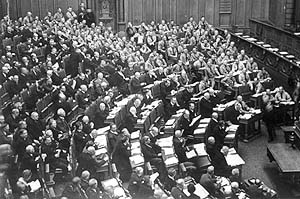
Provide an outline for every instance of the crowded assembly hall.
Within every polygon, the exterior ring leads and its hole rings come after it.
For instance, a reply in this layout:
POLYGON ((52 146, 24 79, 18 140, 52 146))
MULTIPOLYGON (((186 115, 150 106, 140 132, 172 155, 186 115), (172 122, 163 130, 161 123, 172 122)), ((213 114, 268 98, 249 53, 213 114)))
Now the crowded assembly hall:
POLYGON ((0 2, 1 15, 0 90, 0 198, 7 199, 232 199, 295 199, 300 197, 300 127, 299 123, 300 79, 300 32, 299 2, 290 0, 285 1, 251 0, 194 0, 149 0, 45 1, 12 0, 0 2), (277 13, 280 6, 293 10, 290 19, 287 14, 277 13))

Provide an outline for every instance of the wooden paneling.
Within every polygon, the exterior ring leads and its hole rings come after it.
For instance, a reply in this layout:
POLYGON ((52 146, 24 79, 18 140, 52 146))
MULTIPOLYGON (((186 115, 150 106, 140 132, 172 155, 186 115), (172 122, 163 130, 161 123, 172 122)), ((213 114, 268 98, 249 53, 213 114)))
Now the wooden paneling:
MULTIPOLYGON (((233 25, 235 25, 239 28, 249 28, 249 23, 248 21, 250 18, 263 19, 267 20, 268 18, 276 24, 280 24, 283 23, 280 17, 283 13, 283 0, 124 0, 125 18, 126 23, 130 21, 137 26, 140 22, 144 21, 148 23, 153 20, 159 22, 163 19, 167 21, 174 20, 176 23, 181 25, 187 21, 192 16, 197 21, 203 16, 205 16, 208 22, 214 25, 229 28, 233 25)), ((11 18, 15 19, 26 14, 27 11, 32 11, 33 15, 37 15, 43 19, 50 10, 53 14, 59 7, 65 12, 68 7, 72 7, 76 12, 78 9, 78 5, 83 0, 10 0, 10 13, 11 18)), ((87 0, 89 8, 95 8, 98 0, 87 0)), ((0 0, 2 2, 1 6, 3 13, 6 13, 5 6, 5 0, 0 0)))
POLYGON ((189 12, 189 16, 194 18, 194 20, 198 21, 199 19, 199 0, 190 0, 189 12))

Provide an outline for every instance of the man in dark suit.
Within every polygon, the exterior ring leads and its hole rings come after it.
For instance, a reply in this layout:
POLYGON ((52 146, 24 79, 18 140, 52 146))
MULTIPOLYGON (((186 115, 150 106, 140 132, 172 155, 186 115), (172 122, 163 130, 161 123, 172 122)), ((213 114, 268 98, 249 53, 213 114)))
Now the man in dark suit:
POLYGON ((181 107, 188 109, 188 106, 190 101, 193 96, 193 89, 194 91, 193 87, 189 86, 186 87, 186 88, 181 94, 178 99, 178 103, 180 104, 180 108, 181 107))
POLYGON ((133 94, 139 93, 141 91, 142 87, 142 83, 140 81, 140 76, 141 76, 139 72, 135 72, 134 76, 130 81, 130 86, 132 95, 133 94))
POLYGON ((182 136, 182 131, 180 130, 176 130, 175 132, 175 136, 173 138, 173 144, 175 152, 180 163, 186 162, 188 158, 187 157, 186 155, 185 142, 184 138, 180 137, 182 136))
POLYGON ((30 116, 26 120, 27 125, 27 129, 29 134, 33 140, 39 140, 40 136, 44 135, 43 134, 42 132, 45 128, 43 127, 45 127, 42 121, 42 120, 39 119, 39 116, 37 112, 32 112, 30 116))
POLYGON ((224 130, 222 130, 222 126, 219 124, 218 117, 218 113, 214 112, 215 113, 212 113, 211 119, 205 131, 205 141, 206 145, 209 137, 214 137, 216 142, 216 147, 219 149, 221 149, 224 143, 224 139, 225 135, 226 135, 224 130))
POLYGON ((19 94, 22 89, 22 86, 19 81, 19 77, 18 75, 14 75, 12 79, 13 80, 8 81, 7 88, 6 88, 10 98, 13 98, 14 96, 19 94))
POLYGON ((145 162, 151 162, 149 163, 157 167, 159 174, 159 179, 163 181, 164 181, 167 174, 167 172, 164 164, 162 158, 161 151, 161 147, 151 142, 150 138, 148 136, 144 136, 142 139, 141 146, 141 150, 144 156, 145 162))
POLYGON ((211 115, 213 111, 213 105, 211 101, 210 100, 210 95, 209 93, 205 93, 203 97, 200 101, 200 115, 205 118, 209 118, 211 115))
POLYGON ((4 82, 8 80, 8 76, 9 70, 8 68, 9 64, 7 67, 7 63, 6 65, 5 63, 1 70, 0 77, 0 83, 2 86, 4 82))
POLYGON ((194 131, 198 125, 199 124, 199 120, 192 125, 190 125, 192 121, 190 119, 190 112, 187 110, 185 110, 183 116, 180 121, 179 127, 182 131, 183 129, 183 137, 192 136, 194 131))
POLYGON ((87 94, 88 89, 86 85, 81 85, 80 88, 75 95, 76 100, 78 104, 79 108, 84 109, 88 106, 90 101, 88 93, 87 94))
POLYGON ((34 147, 32 145, 28 145, 25 150, 26 151, 23 157, 22 156, 21 165, 21 170, 29 169, 32 173, 37 174, 37 161, 35 161, 36 156, 35 154, 34 147))
POLYGON ((14 108, 11 112, 12 113, 8 115, 5 119, 6 123, 9 125, 9 129, 12 134, 13 134, 16 128, 18 128, 19 124, 20 119, 21 121, 19 109, 14 108))
POLYGON ((209 137, 207 142, 206 149, 207 152, 211 159, 211 163, 214 167, 215 168, 215 172, 217 175, 229 177, 231 172, 231 170, 223 154, 216 145, 216 143, 214 137, 209 137))
POLYGON ((207 170, 207 173, 206 173, 201 176, 200 183, 209 193, 210 195, 215 196, 215 195, 217 191, 216 179, 214 175, 214 168, 213 166, 209 166, 207 170))
POLYGON ((138 119, 137 115, 137 111, 135 107, 133 105, 132 108, 131 106, 127 115, 126 114, 125 123, 125 128, 127 128, 130 133, 134 131, 136 123, 137 123, 137 119, 138 119))
POLYGON ((166 103, 168 104, 165 105, 165 121, 166 121, 171 118, 171 116, 175 114, 177 110, 179 110, 180 109, 179 104, 178 104, 175 96, 171 96, 173 97, 169 100, 171 101, 166 103))
POLYGON ((91 176, 95 176, 97 168, 98 167, 104 164, 105 163, 104 159, 102 163, 98 163, 95 158, 95 149, 93 146, 89 146, 91 147, 88 147, 86 152, 81 153, 78 158, 78 167, 76 173, 78 175, 79 175, 84 171, 86 170, 90 172, 91 176))

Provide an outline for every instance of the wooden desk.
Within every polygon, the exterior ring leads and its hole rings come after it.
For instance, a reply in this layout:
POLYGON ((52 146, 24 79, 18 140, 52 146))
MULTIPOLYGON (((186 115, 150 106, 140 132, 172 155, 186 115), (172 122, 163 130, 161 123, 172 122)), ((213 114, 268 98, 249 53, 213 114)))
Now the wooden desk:
POLYGON ((261 135, 261 120, 263 116, 263 112, 256 114, 251 117, 252 118, 247 119, 241 118, 239 119, 239 123, 245 126, 245 140, 248 141, 253 138, 259 135, 261 135), (255 127, 255 123, 257 122, 258 124, 258 128, 256 131, 255 127), (255 130, 252 132, 249 131, 251 126, 255 130))
POLYGON ((270 158, 277 163, 281 172, 287 174, 300 174, 300 150, 291 148, 290 144, 282 143, 269 143, 267 146, 267 151, 270 158))

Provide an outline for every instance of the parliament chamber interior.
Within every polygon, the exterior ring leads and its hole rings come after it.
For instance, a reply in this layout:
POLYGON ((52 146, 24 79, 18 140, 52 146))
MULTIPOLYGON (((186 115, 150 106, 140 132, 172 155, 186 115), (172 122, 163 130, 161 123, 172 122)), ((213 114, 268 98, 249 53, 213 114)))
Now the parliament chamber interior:
POLYGON ((300 2, 296 0, 0 0, 0 180, 0 198, 7 199, 213 199, 295 199, 300 197, 300 2))

